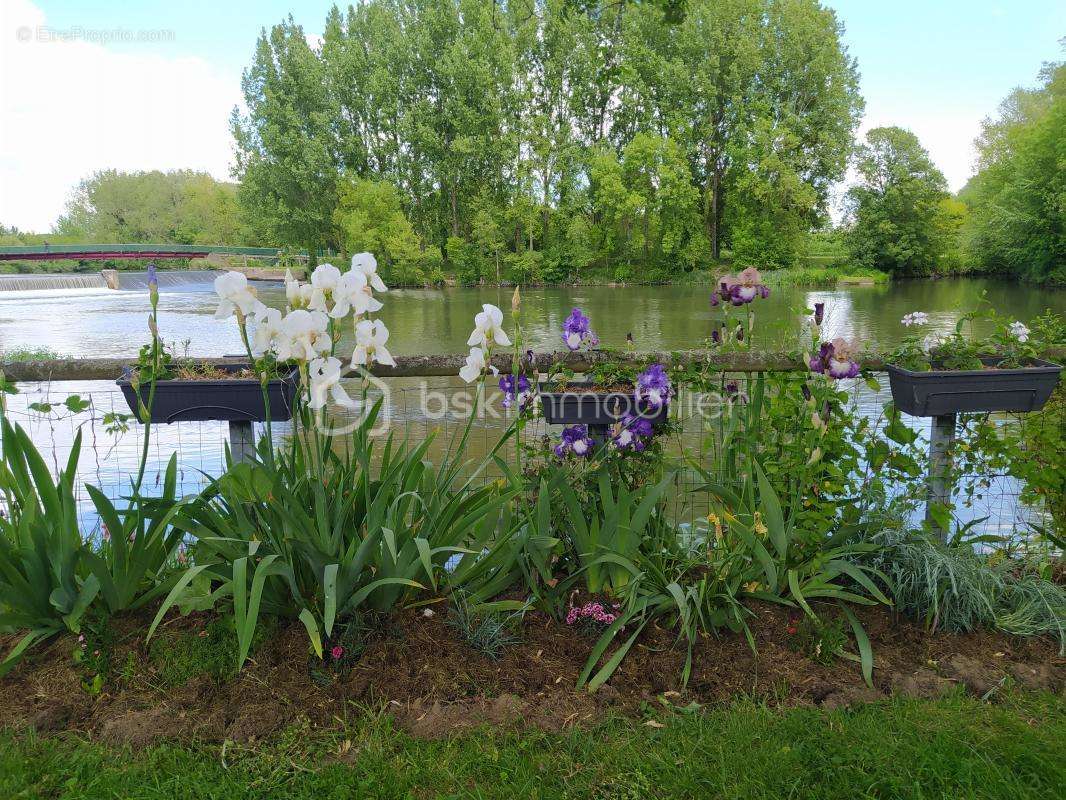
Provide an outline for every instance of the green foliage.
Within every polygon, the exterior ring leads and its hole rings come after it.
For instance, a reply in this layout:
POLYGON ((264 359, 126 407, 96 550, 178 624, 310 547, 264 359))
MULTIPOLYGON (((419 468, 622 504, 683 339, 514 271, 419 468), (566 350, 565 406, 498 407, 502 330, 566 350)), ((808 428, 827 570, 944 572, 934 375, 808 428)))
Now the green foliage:
MULTIPOLYGON (((220 684, 235 677, 238 642, 234 634, 233 621, 223 616, 214 616, 209 619, 199 631, 187 629, 174 633, 164 630, 149 642, 149 656, 154 668, 154 676, 161 686, 168 688, 179 686, 200 675, 207 675, 220 684)), ((271 634, 272 627, 268 624, 258 627, 252 646, 252 651, 271 634)))
POLYGON ((453 594, 451 607, 447 621, 457 632, 460 638, 474 650, 494 660, 498 659, 505 648, 515 645, 519 640, 517 629, 523 614, 522 609, 508 613, 498 610, 480 610, 472 606, 464 592, 460 591, 453 594))
POLYGON ((764 277, 767 284, 773 286, 835 286, 839 283, 870 283, 884 286, 891 280, 890 275, 877 269, 855 265, 843 265, 839 266, 802 266, 766 273, 764 277))
POLYGON ((851 220, 849 243, 852 256, 862 265, 879 269, 894 275, 927 275, 946 271, 945 258, 948 250, 955 246, 951 237, 954 221, 955 207, 947 203, 946 181, 914 134, 897 126, 870 130, 858 154, 857 167, 861 183, 850 189, 847 196, 851 220))
POLYGON ((437 0, 415 5, 376 0, 327 14, 321 47, 313 50, 291 18, 264 32, 242 83, 248 112, 234 118, 241 203, 251 230, 264 241, 288 245, 329 245, 343 249, 386 229, 396 232, 398 250, 446 254, 448 271, 459 281, 658 280, 694 271, 732 242, 743 259, 793 264, 809 229, 825 217, 829 186, 842 177, 861 106, 856 68, 841 45, 836 15, 812 0, 784 3, 761 0, 692 0, 680 14, 653 4, 573 4, 555 0, 523 9, 480 0, 437 0), (389 210, 375 217, 366 206, 389 210))
POLYGON ((998 117, 985 120, 977 143, 978 171, 958 196, 968 207, 968 216, 962 224, 962 241, 966 257, 985 270, 1005 273, 1027 280, 1061 284, 1066 283, 1066 232, 1063 228, 1062 198, 1066 190, 1062 166, 1063 153, 1062 132, 1066 125, 1066 66, 1062 62, 1045 65, 1040 76, 1042 86, 1033 90, 1016 89, 1001 104, 998 117))
POLYGON ((669 798, 730 796, 761 800, 825 800, 879 795, 906 800, 953 796, 979 797, 991 800, 1036 800, 1056 796, 1062 783, 1061 753, 1066 745, 1066 704, 1061 697, 1047 693, 1017 696, 992 704, 956 695, 938 700, 897 700, 834 713, 812 708, 775 709, 752 701, 692 714, 657 714, 661 729, 618 717, 558 733, 481 729, 438 739, 418 739, 402 732, 391 717, 370 711, 350 713, 342 725, 325 730, 296 725, 265 741, 224 744, 161 744, 129 752, 81 737, 38 736, 30 732, 0 732, 0 792, 9 797, 34 796, 161 798, 176 796, 233 800, 254 794, 303 800, 331 796, 465 796, 474 785, 485 800, 509 800, 532 795, 589 800, 607 798, 669 798), (338 757, 353 751, 358 758, 338 757))
POLYGON ((237 245, 246 242, 240 226, 236 185, 217 181, 207 174, 190 171, 122 173, 112 169, 95 173, 77 186, 63 216, 56 222, 55 231, 59 236, 82 242, 111 243, 122 242, 212 245, 237 245))
POLYGON ((414 229, 402 210, 400 194, 394 186, 384 182, 357 179, 343 181, 338 188, 338 201, 333 217, 340 245, 347 253, 370 252, 375 254, 383 276, 390 285, 421 285, 430 277, 425 268, 429 265, 414 229))
POLYGON ((98 578, 87 570, 81 561, 82 539, 79 528, 74 485, 81 444, 81 433, 76 433, 68 461, 54 480, 46 463, 24 430, 1 416, 3 457, 0 466, 0 488, 7 513, 0 516, 0 629, 29 631, 0 662, 0 675, 9 670, 32 644, 66 629, 77 632, 83 616, 101 589, 98 578))
POLYGON ((848 638, 841 618, 821 619, 805 616, 794 623, 788 631, 792 637, 789 643, 792 648, 805 654, 814 661, 828 666, 833 664, 845 650, 848 638))
POLYGON ((1004 556, 1001 552, 983 553, 975 551, 973 541, 961 540, 945 543, 928 534, 911 531, 898 523, 867 534, 867 540, 874 546, 860 553, 859 559, 886 576, 898 608, 903 612, 924 620, 930 628, 957 632, 992 626, 1016 635, 1053 635, 1060 639, 1060 651, 1066 652, 1066 589, 1033 573, 1026 563, 1004 556))
POLYGON ((46 347, 36 347, 32 348, 16 348, 0 350, 0 361, 8 363, 15 362, 56 360, 62 357, 58 352, 46 347))
POLYGON ((631 571, 623 561, 632 559, 647 546, 648 534, 662 524, 660 505, 665 492, 675 477, 670 473, 657 483, 631 489, 623 483, 614 482, 608 468, 601 468, 594 477, 591 492, 586 496, 567 481, 558 483, 559 498, 565 509, 564 536, 579 572, 583 573, 587 591, 595 595, 602 593, 613 594, 626 585, 631 571))
MULTIPOLYGON (((200 574, 208 576, 215 587, 212 600, 227 599, 232 606, 239 647, 237 665, 243 666, 263 614, 301 620, 318 657, 323 656, 323 640, 332 636, 335 624, 363 611, 389 611, 413 589, 436 588, 444 562, 454 554, 490 552, 475 565, 461 560, 449 587, 465 587, 474 595, 499 579, 504 546, 495 537, 509 495, 494 485, 473 487, 471 480, 456 484, 454 468, 434 469, 425 458, 432 436, 414 447, 396 443, 390 436, 377 453, 370 435, 376 415, 365 418, 343 450, 303 443, 299 435, 277 456, 250 463, 233 464, 181 513, 174 523, 197 540, 194 566, 187 570, 161 605, 149 635, 170 607, 181 601, 200 574)), ((504 579, 512 580, 506 560, 502 566, 504 579)))

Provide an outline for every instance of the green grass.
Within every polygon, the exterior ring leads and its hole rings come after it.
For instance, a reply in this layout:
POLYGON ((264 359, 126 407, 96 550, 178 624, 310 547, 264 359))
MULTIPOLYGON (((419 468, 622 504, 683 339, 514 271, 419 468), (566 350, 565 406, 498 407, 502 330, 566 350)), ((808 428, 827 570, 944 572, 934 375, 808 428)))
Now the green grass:
POLYGON ((63 357, 55 351, 46 347, 38 347, 34 348, 24 348, 0 349, 0 362, 7 363, 31 361, 55 360, 63 357))
POLYGON ((898 700, 853 711, 773 710, 750 703, 704 713, 660 717, 662 729, 621 718, 561 735, 480 730, 450 739, 419 742, 395 730, 388 717, 358 713, 345 729, 318 733, 297 725, 267 744, 252 746, 160 746, 137 752, 111 750, 78 738, 40 738, 27 734, 0 733, 0 798, 315 798, 379 797, 384 798, 822 798, 1045 798, 1057 796, 1066 782, 1066 700, 1048 695, 1009 696, 994 706, 956 695, 934 702, 898 700))
POLYGON ((833 286, 839 283, 873 283, 879 285, 888 284, 890 275, 879 270, 857 266, 840 265, 818 266, 812 265, 788 269, 776 270, 765 275, 768 284, 780 286, 833 286))
MULTIPOLYGON (((201 632, 184 631, 176 635, 162 634, 151 640, 149 647, 149 655, 157 671, 158 680, 165 687, 179 686, 195 676, 206 674, 220 683, 235 676, 238 648, 232 617, 217 617, 210 620, 201 632)), ((253 648, 266 637, 270 626, 262 625, 257 632, 253 648)))

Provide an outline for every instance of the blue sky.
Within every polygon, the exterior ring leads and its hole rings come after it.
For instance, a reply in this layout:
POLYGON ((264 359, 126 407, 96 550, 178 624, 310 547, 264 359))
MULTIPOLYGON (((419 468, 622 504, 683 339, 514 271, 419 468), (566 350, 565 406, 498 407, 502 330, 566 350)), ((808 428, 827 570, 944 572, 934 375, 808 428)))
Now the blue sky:
MULTIPOLYGON (((2 0, 0 18, 0 222, 32 230, 46 230, 58 214, 71 187, 83 176, 102 168, 138 169, 191 167, 227 177, 230 147, 226 118, 239 97, 239 79, 261 29, 292 14, 309 34, 320 33, 330 2, 295 2, 291 0, 147 0, 2 0), (58 105, 76 111, 79 125, 56 125, 51 116, 58 105), (117 29, 134 36, 148 30, 151 41, 105 41, 106 32, 117 29), (75 34, 75 41, 42 41, 38 28, 75 34), (136 108, 135 123, 115 121, 115 113, 129 114, 136 108)), ((979 0, 828 0, 846 26, 845 43, 858 62, 867 106, 863 129, 894 123, 914 130, 957 190, 970 174, 973 158, 970 144, 983 117, 992 113, 1012 87, 1032 85, 1042 62, 1063 58, 1059 39, 1066 34, 1066 2, 979 0)))

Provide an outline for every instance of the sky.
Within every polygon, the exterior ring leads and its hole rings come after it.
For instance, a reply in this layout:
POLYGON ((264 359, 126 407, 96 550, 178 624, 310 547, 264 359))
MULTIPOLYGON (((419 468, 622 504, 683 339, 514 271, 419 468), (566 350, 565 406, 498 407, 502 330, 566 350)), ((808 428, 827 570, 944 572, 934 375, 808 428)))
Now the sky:
MULTIPOLYGON (((240 100, 240 72, 250 62, 259 31, 291 14, 311 37, 320 33, 331 1, 323 0, 199 0, 0 0, 0 223, 30 231, 49 231, 77 183, 96 170, 197 169, 228 180, 233 160, 228 116, 240 100)), ((956 191, 972 173, 974 139, 981 123, 1015 86, 1033 86, 1042 63, 1064 57, 1058 40, 1066 34, 1066 3, 1061 0, 898 0, 825 0, 845 25, 844 43, 858 64, 866 110, 860 133, 880 125, 898 125, 914 131, 956 191)))

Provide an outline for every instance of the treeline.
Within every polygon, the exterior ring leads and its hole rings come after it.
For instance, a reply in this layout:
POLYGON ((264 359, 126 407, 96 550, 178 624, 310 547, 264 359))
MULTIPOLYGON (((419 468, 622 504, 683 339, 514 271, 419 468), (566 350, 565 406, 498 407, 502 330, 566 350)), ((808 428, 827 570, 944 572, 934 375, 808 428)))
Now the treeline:
POLYGON ((828 188, 843 177, 861 107, 855 66, 841 44, 837 17, 814 0, 690 0, 680 21, 669 22, 660 6, 626 0, 606 2, 567 0, 373 0, 328 14, 320 47, 313 48, 291 19, 264 32, 242 83, 248 113, 234 117, 241 204, 257 241, 348 251, 374 249, 393 282, 417 283, 450 274, 462 280, 569 281, 592 278, 652 280, 704 268, 728 248, 737 264, 790 265, 802 256, 808 231, 826 220, 828 188))
POLYGON ((986 119, 976 144, 978 152, 977 172, 956 197, 948 193, 945 180, 913 133, 895 127, 872 129, 855 155, 859 181, 847 194, 849 217, 843 234, 853 261, 897 275, 916 276, 973 272, 1001 274, 1036 282, 1066 285, 1066 64, 1048 64, 1040 73, 1041 86, 1032 90, 1016 89, 1001 105, 998 116, 986 119))
POLYGON ((323 40, 313 47, 292 18, 263 32, 242 82, 247 114, 233 113, 237 184, 193 172, 98 172, 80 183, 52 233, 43 237, 0 228, 0 243, 127 242, 259 245, 316 252, 374 252, 391 283, 660 281, 732 268, 810 266, 846 272, 860 267, 902 277, 995 272, 1030 281, 1066 283, 1066 133, 1066 65, 1048 64, 1036 89, 1014 91, 982 128, 976 174, 957 196, 948 192, 946 181, 913 133, 894 127, 873 129, 857 144, 853 134, 862 109, 855 64, 841 44, 839 22, 815 0, 691 0, 683 4, 563 0, 371 0, 328 14, 323 40), (846 197, 843 225, 830 230, 828 195, 851 164, 859 178, 846 197))
POLYGON ((73 191, 64 212, 48 234, 30 233, 0 226, 0 244, 19 245, 78 243, 156 243, 222 245, 238 245, 249 241, 237 201, 237 184, 217 181, 209 174, 185 170, 135 172, 129 173, 107 170, 98 172, 82 180, 73 191))

